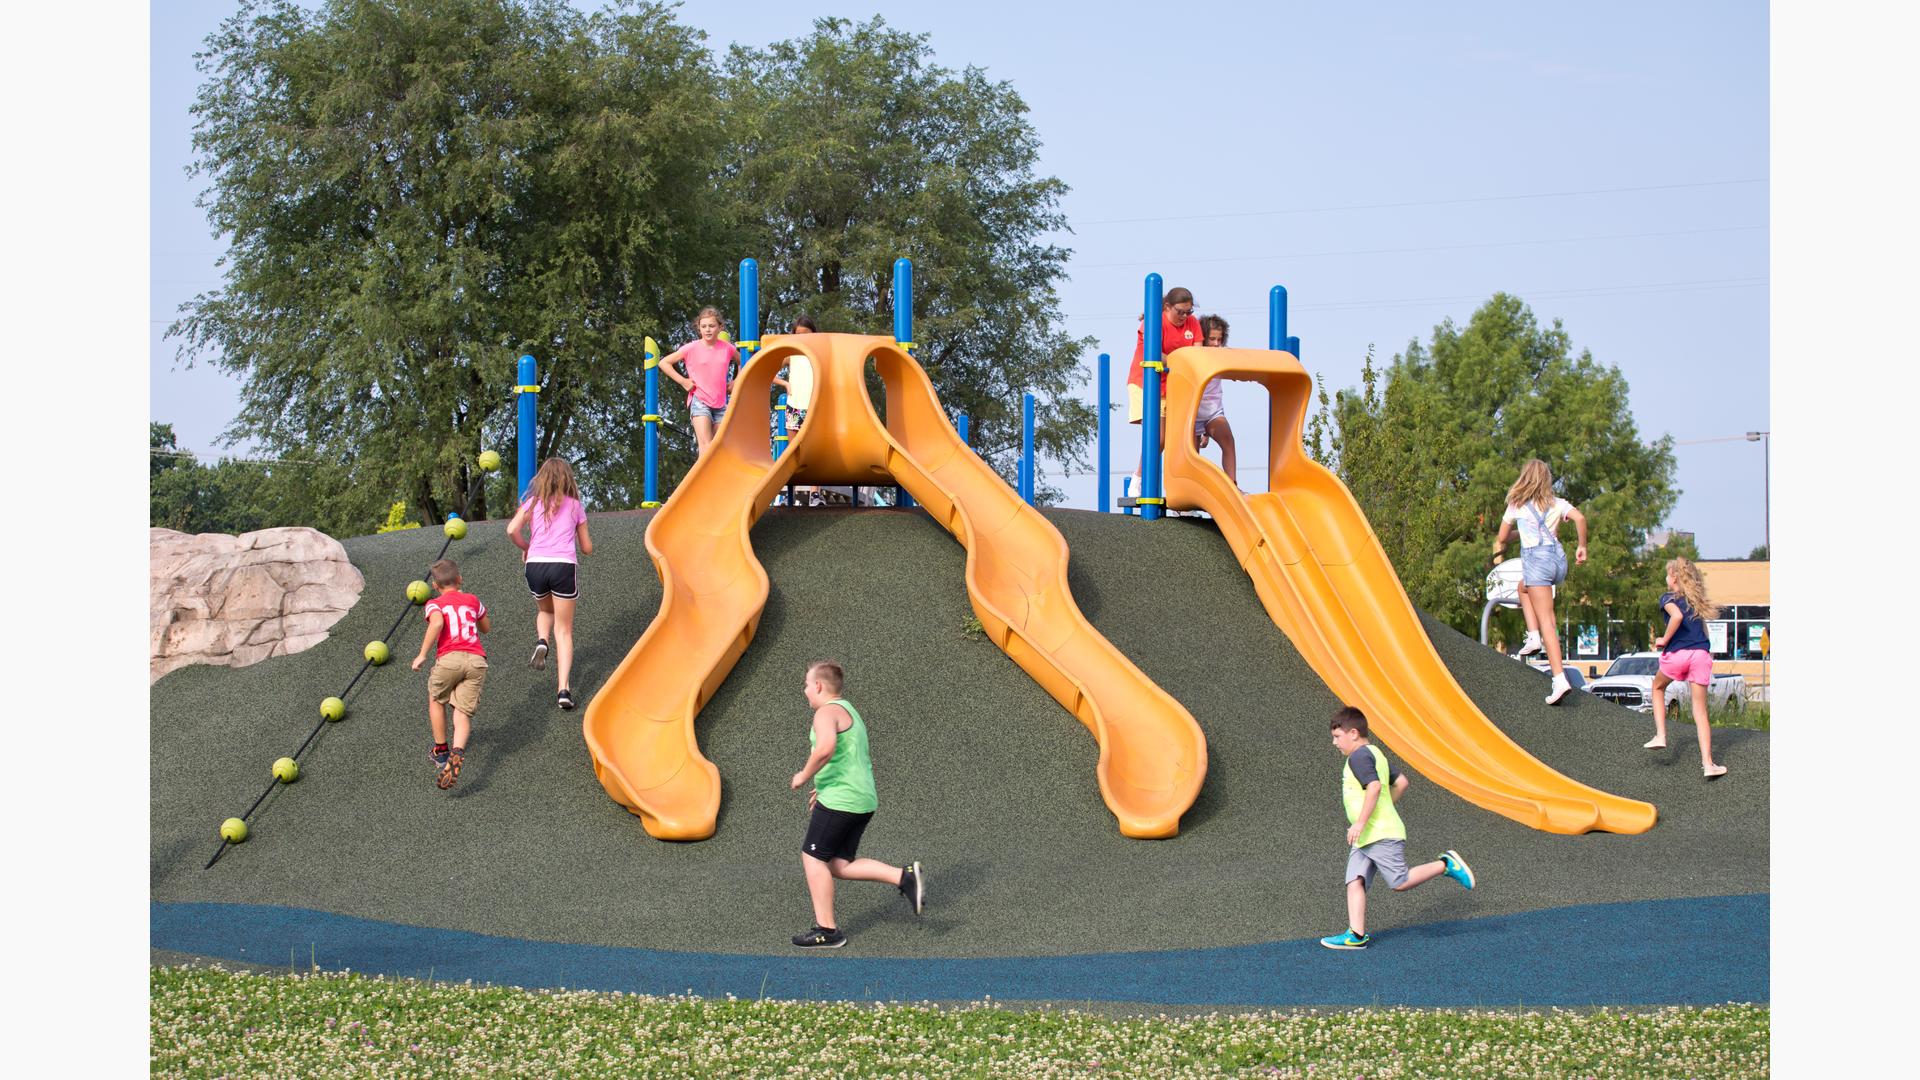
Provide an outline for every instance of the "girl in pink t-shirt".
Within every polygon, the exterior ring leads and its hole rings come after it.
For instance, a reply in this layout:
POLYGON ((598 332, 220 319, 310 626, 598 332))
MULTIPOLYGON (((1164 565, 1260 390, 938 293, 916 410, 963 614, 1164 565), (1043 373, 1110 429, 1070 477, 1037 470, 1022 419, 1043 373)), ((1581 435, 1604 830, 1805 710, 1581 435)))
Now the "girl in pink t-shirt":
POLYGON ((566 460, 552 456, 537 470, 524 499, 506 528, 509 539, 523 550, 526 580, 537 604, 537 639, 529 665, 537 670, 545 666, 551 633, 557 658, 558 691, 557 703, 562 710, 575 707, 569 686, 573 649, 573 622, 578 589, 576 574, 578 554, 591 554, 593 547, 574 475, 566 460), (522 539, 522 527, 530 527, 530 538, 522 539))
POLYGON ((724 324, 720 311, 711 306, 701 310, 696 319, 697 338, 662 358, 659 366, 664 373, 688 391, 688 404, 699 454, 703 456, 711 443, 715 426, 724 415, 732 383, 731 366, 739 355, 732 344, 718 338, 724 324), (675 362, 684 362, 686 374, 676 371, 675 362))

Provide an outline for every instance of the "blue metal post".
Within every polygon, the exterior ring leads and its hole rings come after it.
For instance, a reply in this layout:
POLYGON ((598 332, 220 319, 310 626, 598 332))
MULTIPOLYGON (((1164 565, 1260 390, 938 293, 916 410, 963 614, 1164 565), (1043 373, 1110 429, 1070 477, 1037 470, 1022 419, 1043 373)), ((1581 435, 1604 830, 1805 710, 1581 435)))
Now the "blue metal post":
POLYGON ((1139 507, 1143 520, 1157 520, 1162 516, 1161 471, 1161 390, 1164 365, 1161 361, 1162 332, 1163 280, 1159 274, 1150 272, 1145 281, 1144 308, 1143 394, 1144 398, 1141 503, 1139 507))
POLYGON ((658 491, 659 437, 660 417, 658 411, 659 354, 657 344, 649 337, 645 339, 643 357, 645 385, 644 444, 644 487, 642 508, 657 508, 660 504, 658 491))
POLYGON ((787 423, 788 395, 783 393, 776 398, 775 413, 775 432, 772 442, 772 457, 777 460, 786 449, 789 442, 789 435, 787 423))
POLYGON ((1300 359, 1300 339, 1296 336, 1288 336, 1283 350, 1290 353, 1297 359, 1300 359))
POLYGON ((1283 351, 1288 333, 1288 294, 1285 286, 1274 285, 1269 293, 1269 350, 1283 351))
POLYGON ((536 453, 536 403, 539 390, 536 359, 527 353, 518 359, 516 394, 518 411, 518 432, 517 455, 519 497, 524 498, 537 468, 536 453))
POLYGON ((964 414, 958 416, 956 425, 958 434, 964 445, 970 445, 969 417, 964 414))
POLYGON ((1020 475, 1020 490, 1023 501, 1030 505, 1034 505, 1035 489, 1035 396, 1031 393, 1025 393, 1023 399, 1023 436, 1020 475))
POLYGON ((738 339, 735 344, 739 352, 739 365, 742 370, 759 346, 758 273, 756 259, 746 258, 741 260, 739 268, 738 339))
POLYGON ((1097 511, 1103 513, 1110 511, 1110 355, 1102 352, 1098 357, 1097 472, 1097 511))
MULTIPOLYGON (((894 302, 894 329, 896 340, 900 347, 911 356, 917 347, 913 339, 912 320, 912 303, 913 283, 912 264, 909 258, 901 257, 894 262, 893 296, 894 302)), ((910 494, 896 485, 895 492, 895 507, 912 508, 915 504, 910 494)))

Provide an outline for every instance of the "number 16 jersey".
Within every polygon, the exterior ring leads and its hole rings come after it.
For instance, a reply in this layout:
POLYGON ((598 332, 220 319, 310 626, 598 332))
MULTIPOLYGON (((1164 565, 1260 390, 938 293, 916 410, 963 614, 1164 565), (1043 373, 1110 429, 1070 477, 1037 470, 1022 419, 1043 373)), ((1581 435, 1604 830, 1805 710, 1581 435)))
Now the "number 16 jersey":
POLYGON ((437 611, 442 615, 443 625, 436 653, 436 659, 451 652, 465 652, 485 657, 485 651, 480 642, 478 623, 486 613, 485 605, 473 594, 457 591, 451 591, 438 596, 425 604, 424 613, 428 616, 437 611))

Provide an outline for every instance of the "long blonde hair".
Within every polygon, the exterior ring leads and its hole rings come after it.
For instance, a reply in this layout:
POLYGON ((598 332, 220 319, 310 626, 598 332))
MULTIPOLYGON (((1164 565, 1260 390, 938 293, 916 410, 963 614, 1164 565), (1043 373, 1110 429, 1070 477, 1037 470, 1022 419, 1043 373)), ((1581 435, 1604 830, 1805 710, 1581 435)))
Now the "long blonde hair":
POLYGON ((1697 618, 1703 621, 1714 620, 1720 615, 1719 608, 1710 600, 1703 577, 1697 565, 1684 557, 1675 557, 1666 564, 1666 571, 1673 580, 1674 587, 1697 618))
POLYGON ((574 474, 569 465, 563 458, 555 456, 547 459, 536 473, 528 489, 528 498, 543 509, 548 519, 552 518, 565 498, 579 499, 579 491, 574 474))
POLYGON ((1540 509, 1545 509, 1551 506, 1555 497, 1552 486, 1552 474, 1542 459, 1534 458, 1524 464, 1517 479, 1510 487, 1506 497, 1508 505, 1518 508, 1530 502, 1540 509))

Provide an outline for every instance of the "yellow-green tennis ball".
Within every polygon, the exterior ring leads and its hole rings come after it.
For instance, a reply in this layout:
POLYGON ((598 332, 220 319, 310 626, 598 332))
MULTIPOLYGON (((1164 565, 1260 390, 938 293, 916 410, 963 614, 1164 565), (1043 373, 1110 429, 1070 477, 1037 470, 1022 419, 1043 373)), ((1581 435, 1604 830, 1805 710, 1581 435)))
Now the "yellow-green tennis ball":
POLYGON ((502 461, 500 454, 492 450, 485 450, 478 455, 477 463, 481 469, 488 472, 496 471, 501 467, 502 461))
POLYGON ((299 778, 300 770, 296 761, 290 757, 281 757, 272 764, 272 773, 275 778, 282 783, 292 783, 299 778))
POLYGON ((220 828, 220 834, 222 839, 230 843, 240 843, 248 839, 249 831, 246 822, 239 817, 230 817, 224 821, 220 828))
POLYGON ((444 526, 444 531, 447 536, 456 540, 464 538, 467 533, 468 526, 464 520, 456 517, 448 520, 444 526))
POLYGON ((364 650, 364 656, 376 666, 384 664, 389 658, 389 649, 384 641, 375 640, 368 643, 364 650))
POLYGON ((406 587, 405 593, 408 600, 416 605, 424 604, 431 596, 431 589, 427 582, 422 580, 416 580, 409 583, 406 587))
POLYGON ((343 719, 346 713, 346 705, 340 697, 330 697, 324 698, 320 706, 320 713, 325 720, 336 721, 343 719))

